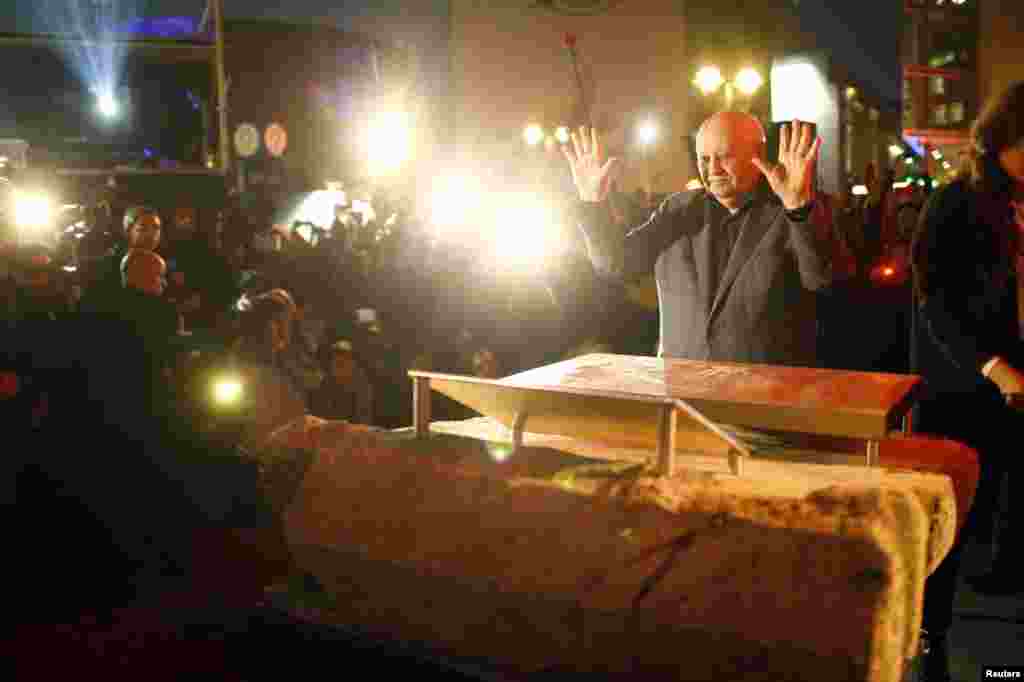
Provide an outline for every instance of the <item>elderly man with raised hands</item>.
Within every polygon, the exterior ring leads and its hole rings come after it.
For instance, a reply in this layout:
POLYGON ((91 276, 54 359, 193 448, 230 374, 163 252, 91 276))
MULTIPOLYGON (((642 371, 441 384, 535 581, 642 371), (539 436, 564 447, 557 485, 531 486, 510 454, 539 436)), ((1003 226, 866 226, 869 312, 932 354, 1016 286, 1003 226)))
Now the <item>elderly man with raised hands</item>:
POLYGON ((669 195, 644 223, 623 236, 611 219, 607 195, 618 159, 604 157, 597 131, 583 128, 572 134, 572 145, 563 146, 579 196, 579 214, 590 259, 599 274, 628 280, 654 272, 657 281, 660 313, 659 356, 689 359, 808 366, 818 365, 816 292, 831 283, 829 226, 821 225, 825 212, 814 210, 817 202, 813 179, 820 142, 810 124, 797 121, 781 127, 778 162, 765 161, 766 136, 757 118, 738 112, 721 112, 706 120, 699 129, 696 143, 702 189, 669 195))

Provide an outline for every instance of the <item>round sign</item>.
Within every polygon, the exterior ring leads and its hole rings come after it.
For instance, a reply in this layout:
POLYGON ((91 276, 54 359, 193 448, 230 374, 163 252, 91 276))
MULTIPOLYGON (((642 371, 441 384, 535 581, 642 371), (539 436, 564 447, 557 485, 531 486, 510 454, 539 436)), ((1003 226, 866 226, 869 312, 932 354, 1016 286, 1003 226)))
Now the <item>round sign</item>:
POLYGON ((240 157, 247 158, 252 156, 258 151, 260 143, 260 137, 258 129, 254 126, 247 123, 243 123, 238 126, 234 138, 235 147, 237 152, 240 157))
POLYGON ((284 152, 287 146, 287 134, 283 126, 276 123, 272 123, 267 127, 264 137, 264 142, 269 153, 275 157, 280 157, 284 152))

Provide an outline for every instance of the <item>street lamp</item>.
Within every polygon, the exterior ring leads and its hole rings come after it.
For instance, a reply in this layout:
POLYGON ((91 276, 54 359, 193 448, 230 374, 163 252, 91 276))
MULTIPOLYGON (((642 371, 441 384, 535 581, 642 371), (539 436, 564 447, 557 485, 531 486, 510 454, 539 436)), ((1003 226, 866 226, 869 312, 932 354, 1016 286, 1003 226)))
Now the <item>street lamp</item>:
POLYGON ((709 95, 718 90, 724 82, 721 72, 716 66, 705 66, 696 73, 695 83, 705 95, 709 95))
POLYGON ((763 80, 760 74, 755 69, 747 67, 741 70, 737 75, 735 79, 735 84, 738 90, 743 94, 747 96, 751 96, 762 86, 763 80))
POLYGON ((724 93, 726 101, 726 109, 732 109, 736 91, 748 98, 754 95, 763 84, 763 79, 756 69, 749 67, 742 68, 731 81, 725 80, 720 70, 714 65, 702 67, 697 73, 694 82, 705 96, 715 93, 724 86, 724 93))

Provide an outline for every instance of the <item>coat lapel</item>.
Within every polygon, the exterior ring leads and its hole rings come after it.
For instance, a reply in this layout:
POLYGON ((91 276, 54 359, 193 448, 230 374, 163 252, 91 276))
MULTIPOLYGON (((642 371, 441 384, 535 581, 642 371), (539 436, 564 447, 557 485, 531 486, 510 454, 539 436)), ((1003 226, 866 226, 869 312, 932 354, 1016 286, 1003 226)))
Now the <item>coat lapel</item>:
POLYGON ((750 259, 765 234, 781 213, 782 207, 775 202, 767 201, 758 201, 749 209, 750 213, 745 219, 736 243, 731 253, 725 270, 720 280, 708 318, 708 327, 723 306, 728 293, 739 274, 750 259))

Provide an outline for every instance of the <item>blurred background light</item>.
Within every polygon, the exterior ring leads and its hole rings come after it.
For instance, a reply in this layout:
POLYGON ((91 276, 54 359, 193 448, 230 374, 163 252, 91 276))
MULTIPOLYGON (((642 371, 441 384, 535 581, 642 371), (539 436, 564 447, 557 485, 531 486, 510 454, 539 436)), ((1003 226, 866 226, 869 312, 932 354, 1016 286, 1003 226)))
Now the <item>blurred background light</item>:
POLYGON ((639 141, 642 145, 647 146, 651 144, 656 140, 658 131, 656 125, 651 121, 645 121, 639 125, 637 132, 639 141))
POLYGON ((724 82, 721 72, 716 66, 705 66, 698 70, 694 82, 704 94, 709 94, 718 90, 724 82))
POLYGON ((20 228, 37 228, 49 224, 55 214, 55 206, 51 199, 45 195, 41 194, 19 192, 15 196, 15 225, 20 228))
POLYGON ((737 75, 735 79, 735 85, 740 92, 745 95, 752 95, 763 85, 763 80, 760 74, 753 68, 748 67, 741 70, 737 75))
POLYGON ((396 173, 410 157, 412 142, 412 129, 408 114, 400 111, 388 111, 377 115, 371 123, 367 138, 370 176, 378 177, 396 173))
POLYGON ((527 144, 531 146, 534 146, 540 143, 544 137, 544 132, 540 125, 534 124, 530 124, 525 127, 524 132, 524 138, 527 144))

